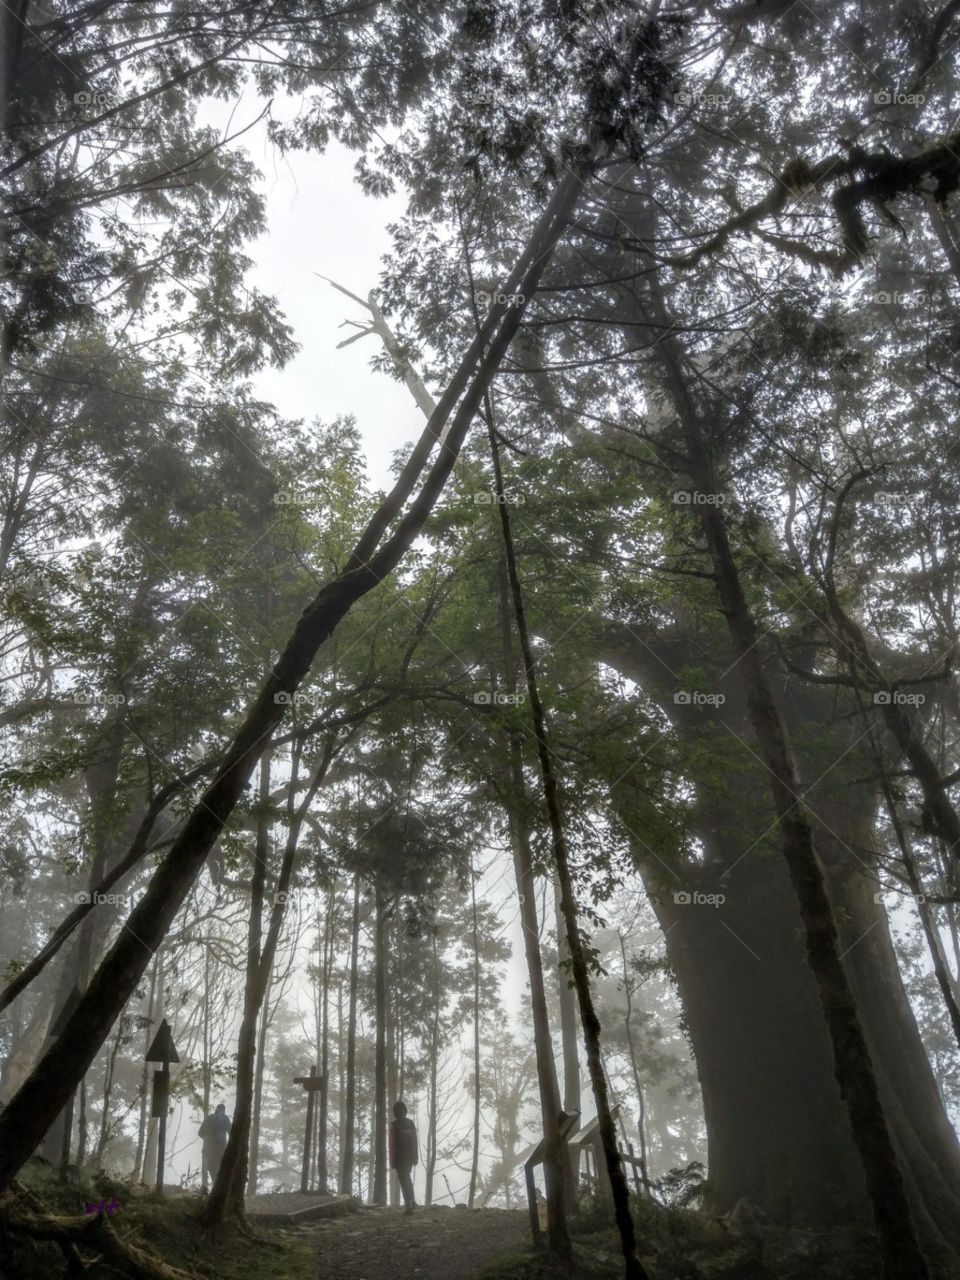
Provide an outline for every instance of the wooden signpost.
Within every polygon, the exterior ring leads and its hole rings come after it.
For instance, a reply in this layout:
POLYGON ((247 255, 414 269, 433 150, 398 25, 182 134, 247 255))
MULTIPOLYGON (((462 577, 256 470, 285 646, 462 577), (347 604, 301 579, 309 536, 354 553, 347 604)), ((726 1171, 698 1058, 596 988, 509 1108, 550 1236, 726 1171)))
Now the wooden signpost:
POLYGON ((170 1062, 179 1063, 180 1059, 173 1042, 170 1027, 164 1018, 145 1056, 145 1062, 161 1063, 160 1069, 154 1072, 153 1081, 151 1115, 159 1120, 157 1158, 156 1193, 161 1196, 163 1191, 165 1160, 166 1123, 169 1102, 170 1062))
POLYGON ((306 1193, 309 1189, 309 1181, 311 1146, 314 1120, 315 1094, 322 1088, 323 1080, 317 1073, 317 1066, 311 1066, 309 1077, 296 1077, 293 1082, 300 1084, 307 1090, 307 1106, 300 1193, 306 1193))

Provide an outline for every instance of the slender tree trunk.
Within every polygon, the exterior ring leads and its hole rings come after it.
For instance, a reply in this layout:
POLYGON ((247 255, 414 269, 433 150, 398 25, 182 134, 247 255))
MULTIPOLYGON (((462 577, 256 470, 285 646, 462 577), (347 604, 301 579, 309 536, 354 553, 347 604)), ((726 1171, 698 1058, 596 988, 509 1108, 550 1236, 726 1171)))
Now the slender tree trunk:
POLYGON ((440 1018, 442 1001, 439 958, 437 942, 437 930, 435 924, 431 930, 432 966, 432 1002, 433 1008, 428 1073, 427 1134, 425 1168, 425 1205, 429 1207, 433 1202, 433 1190, 437 1153, 438 1087, 438 1063, 440 1051, 440 1018))
MULTIPOLYGON (((203 1005, 202 1015, 203 1019, 202 1114, 204 1120, 211 1112, 212 1030, 211 1026, 210 1007, 211 979, 210 981, 211 949, 207 939, 204 952, 203 1005)), ((201 1166, 201 1185, 204 1193, 208 1191, 209 1175, 206 1150, 202 1145, 201 1166)))
POLYGON ((637 1126, 641 1164, 641 1179, 645 1192, 649 1195, 649 1175, 648 1171, 645 1114, 645 1100, 632 1033, 633 985, 629 975, 624 936, 620 933, 624 988, 626 1007, 624 1020, 628 1051, 638 1105, 637 1126))
POLYGON ((325 585, 301 616, 287 644, 223 758, 214 779, 191 812, 61 1034, 0 1115, 0 1194, 7 1188, 74 1091, 138 983, 234 809, 255 766, 283 716, 291 694, 300 687, 321 645, 329 638, 353 604, 391 574, 415 540, 450 474, 478 407, 521 322, 527 301, 535 294, 540 277, 577 204, 591 166, 589 159, 569 165, 504 287, 504 296, 520 295, 519 305, 496 302, 469 348, 393 488, 375 512, 342 572, 325 585), (408 510, 402 512, 448 419, 445 440, 408 510), (395 519, 398 526, 390 536, 383 535, 395 519))
POLYGON ((269 989, 264 998, 260 1016, 255 1063, 254 1089, 249 1146, 249 1174, 247 1180, 247 1194, 255 1195, 258 1187, 259 1173, 259 1159, 262 1101, 265 1063, 265 1051, 270 1012, 269 989))
MULTIPOLYGON (((510 832, 526 963, 531 995, 531 1005, 541 1122, 544 1138, 544 1165, 548 1226, 548 1246, 551 1254, 563 1266, 571 1265, 572 1251, 566 1219, 565 1188, 570 1186, 568 1155, 562 1150, 558 1121, 561 1105, 545 987, 528 816, 528 802, 519 734, 515 726, 507 725, 507 759, 502 768, 502 784, 510 832)), ((506 582, 502 578, 498 590, 502 653, 506 688, 512 696, 516 692, 517 680, 511 637, 506 582)))
POLYGON ((328 1164, 327 1147, 329 1120, 329 991, 336 936, 336 908, 337 900, 336 881, 329 889, 323 937, 323 953, 320 976, 321 1027, 320 1032, 320 1062, 321 1086, 319 1093, 317 1159, 317 1185, 322 1192, 326 1193, 328 1189, 328 1164))
MULTIPOLYGON (((155 1168, 155 1160, 150 1165, 147 1147, 150 1101, 149 1095, 150 1077, 150 1067, 145 1060, 141 1075, 137 1148, 133 1174, 135 1182, 142 1174, 144 1183, 148 1180, 146 1174, 151 1168, 155 1168)), ((162 949, 156 953, 152 967, 148 1003, 148 1021, 145 1029, 144 1050, 145 1055, 155 1034, 159 1020, 159 1012, 162 1005, 164 954, 162 949)))
MULTIPOLYGON (((729 543, 724 515, 719 504, 699 503, 700 522, 713 563, 717 589, 745 683, 752 723, 766 767, 781 832, 783 852, 798 900, 806 934, 808 962, 813 970, 833 1047, 836 1074, 865 1173, 879 1239, 886 1280, 919 1280, 929 1274, 918 1240, 902 1176, 892 1142, 859 1014, 840 956, 836 926, 812 832, 801 797, 803 793, 785 726, 762 660, 760 636, 744 594, 737 564, 729 543)), ((693 484, 700 493, 713 494, 717 487, 695 407, 691 401, 672 340, 667 335, 659 347, 671 394, 682 423, 693 484)))
POLYGON ((373 1171, 372 1204, 384 1206, 387 1202, 387 1065, 386 1042, 387 992, 387 957, 384 891, 378 881, 375 888, 375 1075, 374 1083, 373 1171))
MULTIPOLYGON (((385 1017, 386 1090, 386 1113, 388 1124, 392 1105, 399 1097, 398 1082, 398 1068, 396 1046, 396 992, 389 963, 389 949, 385 944, 384 951, 384 963, 385 967, 384 986, 386 995, 384 1011, 385 1017)), ((395 1170, 389 1168, 389 1161, 387 1171, 389 1205, 394 1208, 399 1206, 399 1181, 395 1170)), ((385 932, 394 933, 394 924, 385 925, 385 932)), ((391 939, 396 946, 396 938, 391 939)))
POLYGON ((474 1209, 479 1163, 481 1100, 481 1080, 480 978, 479 936, 476 894, 476 873, 471 861, 470 871, 473 963, 473 1056, 474 1078, 472 1151, 471 1170, 468 1197, 468 1208, 474 1209))
POLYGON ((552 880, 559 963, 557 977, 558 981, 561 1036, 564 1073, 563 1108, 568 1114, 580 1113, 582 1109, 578 1032, 576 1017, 576 994, 570 983, 570 955, 561 908, 561 893, 558 879, 553 875, 552 880))
POLYGON ((625 1280, 648 1280, 637 1252, 636 1237, 629 1205, 629 1189, 617 1143, 601 1056, 600 1023, 595 1011, 585 950, 581 936, 570 868, 558 785, 548 742, 545 715, 539 692, 526 622, 499 456, 499 449, 490 402, 487 396, 486 417, 494 471, 496 493, 515 623, 522 656, 545 801, 550 823, 554 861, 561 892, 561 907, 571 959, 572 972, 578 998, 587 1059, 597 1113, 597 1122, 613 1198, 614 1214, 622 1248, 625 1280))
POLYGON ((256 832, 253 855, 248 923, 243 1011, 238 1036, 235 1102, 230 1135, 211 1193, 206 1212, 207 1226, 219 1226, 226 1216, 243 1218, 253 1100, 257 1028, 257 1018, 264 994, 260 990, 263 913, 270 845, 271 824, 269 814, 272 748, 267 747, 261 758, 256 832))
POLYGON ((344 1098, 344 1114, 341 1143, 340 1194, 349 1196, 352 1192, 355 1145, 356 1110, 356 1041, 357 1037, 359 921, 360 911, 360 878, 356 874, 354 878, 350 957, 349 990, 344 1098))

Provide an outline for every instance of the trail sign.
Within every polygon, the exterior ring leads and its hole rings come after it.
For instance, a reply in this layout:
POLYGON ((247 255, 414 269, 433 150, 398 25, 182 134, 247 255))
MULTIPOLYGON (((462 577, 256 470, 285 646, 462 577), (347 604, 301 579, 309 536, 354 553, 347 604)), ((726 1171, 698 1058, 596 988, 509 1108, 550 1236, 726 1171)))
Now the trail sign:
POLYGON ((150 1062, 168 1063, 170 1062, 179 1063, 180 1059, 172 1039, 172 1034, 167 1020, 163 1019, 152 1042, 145 1055, 145 1061, 150 1062))
POLYGON ((151 1112, 151 1116, 158 1119, 158 1136, 156 1190, 158 1195, 162 1195, 163 1189, 165 1161, 166 1122, 168 1109, 170 1080, 169 1067, 170 1062, 180 1063, 180 1059, 174 1044, 167 1019, 162 1019, 156 1034, 145 1055, 145 1062, 161 1063, 160 1068, 154 1073, 151 1112))

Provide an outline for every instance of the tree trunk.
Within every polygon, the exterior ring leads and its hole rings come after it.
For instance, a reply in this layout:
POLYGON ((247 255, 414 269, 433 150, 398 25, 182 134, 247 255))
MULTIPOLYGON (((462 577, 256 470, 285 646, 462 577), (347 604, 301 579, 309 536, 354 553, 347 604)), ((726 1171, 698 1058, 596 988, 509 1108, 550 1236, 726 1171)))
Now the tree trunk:
POLYGON ((355 1145, 356 1107, 356 1049, 358 998, 358 968, 360 893, 360 876, 354 875, 354 881, 350 957, 349 992, 344 1102, 344 1118, 341 1133, 341 1160, 339 1190, 341 1195, 352 1195, 355 1145))
POLYGON ((209 1227, 219 1226, 227 1215, 243 1219, 253 1101, 257 1027, 257 1019, 264 993, 261 989, 261 945, 264 901, 270 846, 271 825, 269 813, 272 748, 268 746, 261 757, 257 817, 250 890, 243 1011, 238 1036, 235 1102, 229 1139, 207 1204, 206 1221, 209 1227))
POLYGON ((574 982, 578 999, 586 1053, 597 1113, 597 1122, 613 1199, 615 1221, 620 1238, 625 1280, 648 1280, 637 1251, 636 1238, 629 1205, 629 1189, 618 1147, 601 1055, 599 1020, 595 1012, 586 955, 580 929, 569 862, 559 789, 548 742, 544 709, 540 698, 511 532, 509 511, 505 498, 498 444, 489 397, 486 403, 486 419, 494 470, 495 484, 514 619, 521 651, 544 797, 550 823, 553 857, 561 892, 561 910, 564 920, 574 982))
POLYGON ((257 1194, 259 1175, 259 1158, 262 1102, 265 1060, 265 1051, 270 1012, 269 990, 264 997, 259 1022, 255 1063, 253 1102, 249 1146, 249 1171, 246 1190, 250 1196, 257 1194))
POLYGON ((539 279, 577 204, 589 166, 587 161, 569 166, 504 287, 504 296, 520 294, 519 305, 496 304, 466 353, 394 487, 375 512, 342 572, 325 585, 301 616, 290 639, 223 758, 215 778, 194 807, 65 1028, 0 1116, 0 1194, 7 1188, 74 1091, 143 974, 234 809, 255 766, 318 652, 354 603, 390 574, 416 539, 450 473, 483 396, 521 322, 527 300, 535 294, 539 279), (444 443, 408 510, 400 515, 448 418, 451 424, 444 443), (385 530, 400 516, 395 532, 384 539, 385 530))
MULTIPOLYGON (((804 794, 784 723, 761 657, 760 637, 742 589, 739 571, 729 543, 722 507, 704 502, 698 505, 700 522, 714 567, 717 589, 747 692, 750 718, 769 777, 769 784, 779 822, 783 851, 804 924, 808 960, 815 978, 834 1053, 835 1071, 866 1178, 887 1280, 914 1280, 929 1274, 920 1246, 854 995, 841 962, 838 935, 822 869, 814 847, 812 829, 800 798, 804 794)), ((694 487, 705 495, 718 490, 696 413, 668 336, 659 348, 672 398, 681 419, 694 487)))
POLYGON ((471 862, 470 871, 472 926, 473 974, 473 1056, 474 1078, 472 1150, 471 1169, 468 1197, 468 1208, 474 1209, 479 1163, 481 1104, 480 1082, 481 1060, 479 935, 476 895, 476 875, 471 862))
POLYGON ((385 911, 383 891, 378 881, 375 890, 375 1058, 373 1142, 374 1170, 371 1202, 375 1205, 385 1205, 387 1201, 387 1096, 386 1020, 387 1012, 387 957, 385 911))
POLYGON ((557 973, 561 1035, 564 1073, 563 1108, 568 1114, 580 1113, 582 1108, 580 1070, 576 1008, 576 995, 570 984, 570 954, 561 909, 561 894, 558 880, 554 875, 552 882, 559 965, 557 973))
POLYGON ((440 1019, 442 1000, 439 959, 437 943, 437 932, 435 924, 431 929, 432 965, 433 980, 431 996, 433 1005, 428 1072, 427 1127, 425 1170, 425 1204, 428 1208, 433 1202, 433 1189, 437 1152, 438 1064, 440 1049, 440 1019))

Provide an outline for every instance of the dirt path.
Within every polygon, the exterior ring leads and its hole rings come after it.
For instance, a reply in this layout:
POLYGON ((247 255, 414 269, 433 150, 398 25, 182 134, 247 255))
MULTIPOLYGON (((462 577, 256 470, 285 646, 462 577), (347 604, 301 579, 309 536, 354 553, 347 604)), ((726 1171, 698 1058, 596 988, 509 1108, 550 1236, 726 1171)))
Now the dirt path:
POLYGON ((467 1280, 479 1269, 503 1253, 523 1245, 529 1238, 529 1222, 526 1213, 488 1209, 471 1211, 448 1208, 418 1209, 410 1218, 395 1210, 364 1209, 341 1219, 304 1224, 300 1231, 315 1239, 318 1263, 317 1280, 467 1280))

